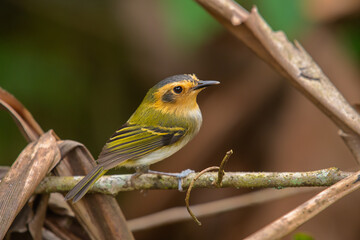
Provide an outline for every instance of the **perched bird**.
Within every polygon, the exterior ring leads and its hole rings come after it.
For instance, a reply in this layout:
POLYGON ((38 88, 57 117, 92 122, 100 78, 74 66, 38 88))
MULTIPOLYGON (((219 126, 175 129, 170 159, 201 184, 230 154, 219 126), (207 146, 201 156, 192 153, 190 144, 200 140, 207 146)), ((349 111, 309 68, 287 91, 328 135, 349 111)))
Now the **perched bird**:
POLYGON ((140 169, 144 172, 147 172, 148 166, 164 159, 170 156, 179 150, 191 140, 198 132, 202 123, 202 116, 196 100, 198 93, 206 87, 220 83, 216 81, 204 81, 197 79, 196 75, 184 74, 169 77, 161 81, 149 90, 140 105, 125 124, 113 134, 103 148, 97 160, 98 165, 77 184, 65 197, 66 201, 73 198, 73 202, 80 200, 94 183, 111 168, 118 167, 128 167, 140 169))

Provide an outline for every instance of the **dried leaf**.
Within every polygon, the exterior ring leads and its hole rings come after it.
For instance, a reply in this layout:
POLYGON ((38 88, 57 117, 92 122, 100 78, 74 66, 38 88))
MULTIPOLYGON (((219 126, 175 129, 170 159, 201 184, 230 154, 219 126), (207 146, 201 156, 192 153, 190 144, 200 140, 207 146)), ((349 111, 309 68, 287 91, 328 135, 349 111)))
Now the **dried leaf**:
MULTIPOLYGON (((82 225, 93 239, 133 239, 132 234, 127 226, 126 221, 114 197, 98 195, 96 197, 92 196, 87 197, 80 203, 72 207, 82 225), (92 207, 97 205, 97 208, 92 207)), ((2 188, 7 188, 9 184, 14 184, 18 188, 25 183, 26 177, 19 181, 8 183, 9 180, 22 177, 19 173, 24 177, 26 176, 27 171, 10 171, 7 175, 14 175, 17 177, 6 178, 1 183, 0 188, 0 216, 6 216, 1 213, 6 213, 10 215, 0 219, 0 236, 3 236, 18 212, 28 199, 27 194, 20 196, 12 195, 13 192, 6 193, 2 188), (9 199, 17 198, 13 202, 13 210, 11 211, 9 199)), ((81 144, 70 141, 65 142, 63 156, 68 152, 73 152, 66 156, 64 160, 56 168, 55 172, 60 176, 77 175, 84 175, 94 166, 95 162, 86 148, 81 144)), ((0 88, 0 105, 7 109, 12 116, 27 140, 34 141, 39 138, 43 131, 31 115, 16 98, 4 90, 0 88)), ((21 159, 36 157, 36 154, 32 155, 28 152, 39 144, 31 143, 23 152, 21 159)), ((41 169, 40 173, 53 168, 58 161, 54 161, 52 166, 41 169)), ((24 162, 20 165, 25 169, 28 167, 30 171, 32 165, 26 166, 24 162)), ((45 175, 41 174, 37 176, 42 179, 45 175)), ((44 211, 46 208, 40 208, 44 211)), ((53 131, 52 135, 56 136, 53 131)), ((39 184, 38 183, 34 185, 35 187, 39 184)), ((32 189, 29 194, 33 193, 32 189)))
POLYGON ((37 186, 50 170, 52 166, 60 160, 60 152, 57 146, 55 137, 52 135, 52 131, 50 131, 43 135, 42 135, 38 141, 31 143, 24 149, 3 179, 0 184, 0 238, 2 239, 16 216, 26 203, 33 193, 37 186))
MULTIPOLYGON (((133 239, 132 234, 128 227, 124 216, 116 200, 113 196, 109 196, 100 194, 87 194, 86 196, 76 203, 70 205, 80 223, 85 229, 92 239, 133 239)), ((60 145, 63 154, 67 154, 54 170, 55 174, 61 176, 85 175, 96 165, 95 161, 87 149, 83 145, 73 141, 63 141, 60 145)))
POLYGON ((75 240, 88 239, 88 236, 82 236, 81 238, 75 235, 66 228, 49 220, 46 220, 45 226, 53 233, 61 239, 64 240, 75 240))
POLYGON ((76 217, 75 216, 75 215, 71 208, 70 207, 64 199, 63 195, 59 193, 53 193, 49 195, 51 196, 50 197, 48 205, 50 210, 56 214, 62 216, 76 217))
POLYGON ((1 179, 5 176, 8 171, 9 171, 10 167, 5 166, 1 166, 0 169, 0 181, 1 183, 1 179))
POLYGON ((34 141, 38 139, 43 132, 43 131, 36 121, 34 119, 30 113, 15 97, 0 87, 0 106, 2 106, 10 113, 13 118, 26 139, 29 141, 34 141))

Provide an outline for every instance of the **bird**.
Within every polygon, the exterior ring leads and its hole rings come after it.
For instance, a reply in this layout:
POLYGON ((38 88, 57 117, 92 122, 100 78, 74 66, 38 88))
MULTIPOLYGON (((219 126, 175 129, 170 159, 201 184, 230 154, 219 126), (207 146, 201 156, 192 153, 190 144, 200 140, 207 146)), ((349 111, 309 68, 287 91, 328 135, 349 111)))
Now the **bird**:
POLYGON ((149 90, 141 103, 125 124, 122 125, 110 138, 106 143, 98 157, 96 166, 66 194, 65 200, 69 200, 73 199, 73 203, 80 200, 97 180, 109 170, 113 168, 125 167, 126 168, 134 168, 142 173, 148 172, 150 165, 169 157, 186 145, 199 132, 202 122, 202 115, 197 102, 197 94, 207 87, 218 84, 221 82, 210 80, 199 80, 195 74, 181 74, 166 78, 155 85, 149 90))

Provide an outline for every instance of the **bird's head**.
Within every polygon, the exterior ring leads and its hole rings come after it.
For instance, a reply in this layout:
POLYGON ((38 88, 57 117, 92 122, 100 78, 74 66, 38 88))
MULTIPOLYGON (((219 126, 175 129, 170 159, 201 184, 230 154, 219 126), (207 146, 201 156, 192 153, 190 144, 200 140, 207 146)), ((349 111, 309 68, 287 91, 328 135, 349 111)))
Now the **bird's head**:
POLYGON ((199 92, 205 88, 209 86, 221 83, 217 81, 206 81, 200 80, 193 74, 184 74, 182 75, 177 75, 169 77, 161 81, 151 88, 147 94, 144 100, 145 102, 150 103, 150 106, 165 113, 174 114, 186 114, 186 112, 199 108, 196 102, 196 98, 199 92))

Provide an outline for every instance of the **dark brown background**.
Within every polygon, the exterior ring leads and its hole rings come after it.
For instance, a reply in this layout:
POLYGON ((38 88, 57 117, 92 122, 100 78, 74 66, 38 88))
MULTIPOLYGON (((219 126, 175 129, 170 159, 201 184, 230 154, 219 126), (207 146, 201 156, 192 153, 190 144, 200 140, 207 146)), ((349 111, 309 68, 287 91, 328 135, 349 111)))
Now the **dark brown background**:
MULTIPOLYGON (((82 141, 96 157, 113 131, 124 123, 140 102, 148 88, 167 76, 183 73, 195 73, 201 79, 211 79, 221 81, 221 85, 210 88, 200 94, 198 101, 203 113, 203 126, 198 136, 182 150, 165 161, 154 165, 151 169, 174 172, 189 168, 199 171, 208 166, 218 165, 227 150, 234 149, 234 154, 226 167, 227 171, 306 171, 336 166, 343 170, 357 170, 357 164, 337 134, 337 128, 312 104, 224 29, 195 3, 191 1, 140 0, 134 1, 77 1, 73 3, 40 0, 34 1, 15 2, 0 1, 0 85, 16 96, 31 112, 44 129, 54 129, 61 138, 82 141)), ((269 0, 265 1, 238 1, 248 7, 257 4, 260 12, 274 29, 284 30, 291 39, 298 39, 318 63, 333 82, 352 104, 359 102, 360 78, 359 66, 360 52, 360 3, 351 0, 339 2, 334 0, 298 1, 269 0)), ((282 200, 201 219, 203 226, 199 227, 191 221, 134 233, 137 239, 239 239, 248 235, 305 201, 314 194, 306 194, 282 200)), ((343 199, 298 229, 318 239, 358 239, 360 235, 360 216, 357 204, 360 200, 358 191, 343 199)), ((118 198, 125 215, 129 219, 156 212, 174 206, 183 206, 185 194, 174 191, 149 191, 145 193, 129 192, 120 194, 118 198)), ((26 144, 10 117, 4 112, 0 112, 0 165, 10 165, 26 144)), ((192 204, 200 203, 245 193, 251 191, 246 189, 232 189, 206 190, 194 190, 191 200, 192 204)))

